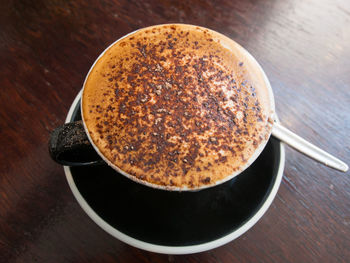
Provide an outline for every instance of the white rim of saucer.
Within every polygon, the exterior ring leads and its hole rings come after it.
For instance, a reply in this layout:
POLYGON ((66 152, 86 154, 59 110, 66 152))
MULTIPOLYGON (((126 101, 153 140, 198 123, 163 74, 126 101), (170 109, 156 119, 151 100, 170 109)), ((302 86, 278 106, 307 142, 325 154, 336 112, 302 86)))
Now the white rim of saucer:
MULTIPOLYGON (((213 249, 228 243, 239 237, 252 227, 264 214, 270 206, 276 195, 282 179, 285 162, 285 152, 283 143, 281 141, 280 146, 280 160, 276 179, 269 195, 263 204, 253 217, 252 217, 236 230, 226 235, 213 241, 197 245, 181 246, 166 246, 149 243, 136 239, 117 230, 101 218, 89 205, 80 193, 74 181, 69 166, 64 166, 64 171, 70 188, 81 207, 93 221, 109 234, 122 241, 130 245, 147 251, 165 254, 189 254, 201 252, 213 249)), ((82 89, 74 100, 71 106, 66 119, 66 123, 70 122, 74 111, 78 103, 82 93, 82 89)))

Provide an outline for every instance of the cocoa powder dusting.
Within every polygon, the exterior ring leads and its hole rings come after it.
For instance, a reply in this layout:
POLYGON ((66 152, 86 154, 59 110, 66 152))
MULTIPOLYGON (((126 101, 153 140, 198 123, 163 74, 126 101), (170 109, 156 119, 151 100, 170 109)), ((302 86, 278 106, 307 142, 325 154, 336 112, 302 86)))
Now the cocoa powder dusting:
POLYGON ((140 179, 156 185, 193 188, 214 183, 225 178, 241 167, 249 159, 246 155, 260 145, 261 139, 260 134, 268 131, 267 119, 264 115, 259 100, 259 91, 250 78, 244 63, 220 45, 212 33, 206 30, 195 30, 191 27, 174 25, 157 27, 146 31, 142 30, 124 39, 111 48, 96 65, 89 77, 83 95, 83 103, 84 117, 94 143, 112 164, 140 179))

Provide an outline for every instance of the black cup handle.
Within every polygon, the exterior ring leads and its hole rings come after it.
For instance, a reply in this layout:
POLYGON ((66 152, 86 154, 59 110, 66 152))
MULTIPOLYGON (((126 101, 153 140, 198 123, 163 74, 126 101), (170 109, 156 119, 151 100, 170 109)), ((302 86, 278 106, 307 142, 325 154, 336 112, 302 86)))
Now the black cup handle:
POLYGON ((85 132, 82 121, 77 121, 75 122, 67 123, 57 128, 50 134, 49 147, 49 152, 53 160, 60 164, 68 166, 78 166, 95 165, 106 164, 97 153, 94 149, 89 140, 85 132))

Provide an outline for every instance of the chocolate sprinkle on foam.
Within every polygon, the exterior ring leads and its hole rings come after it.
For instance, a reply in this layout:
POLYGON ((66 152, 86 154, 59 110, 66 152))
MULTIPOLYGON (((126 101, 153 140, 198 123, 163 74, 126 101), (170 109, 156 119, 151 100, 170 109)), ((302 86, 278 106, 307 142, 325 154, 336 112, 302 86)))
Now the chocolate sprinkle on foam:
POLYGON ((263 82, 253 77, 256 73, 250 67, 232 41, 222 35, 203 28, 184 25, 163 25, 141 30, 119 41, 105 52, 95 65, 86 82, 83 94, 83 118, 93 141, 100 151, 110 163, 137 179, 154 185, 183 188, 196 188, 210 185, 229 177, 244 166, 254 152, 270 133, 271 125, 268 121, 268 105, 264 97, 267 93, 263 82), (227 49, 228 44, 232 46, 233 52, 227 49))

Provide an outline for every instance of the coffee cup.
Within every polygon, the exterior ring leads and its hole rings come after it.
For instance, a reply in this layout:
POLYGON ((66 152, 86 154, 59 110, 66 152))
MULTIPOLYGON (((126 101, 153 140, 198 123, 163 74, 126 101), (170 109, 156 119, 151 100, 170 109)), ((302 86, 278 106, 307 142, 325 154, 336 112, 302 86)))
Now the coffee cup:
POLYGON ((202 27, 180 24, 166 24, 153 26, 138 30, 121 38, 108 47, 97 59, 90 69, 84 82, 81 100, 81 109, 82 121, 65 124, 57 129, 51 134, 49 148, 52 158, 60 164, 74 166, 107 164, 124 176, 139 183, 159 189, 175 191, 196 191, 226 182, 241 173, 250 166, 263 150, 271 134, 275 114, 273 94, 269 81, 259 64, 245 49, 224 35, 202 27))

